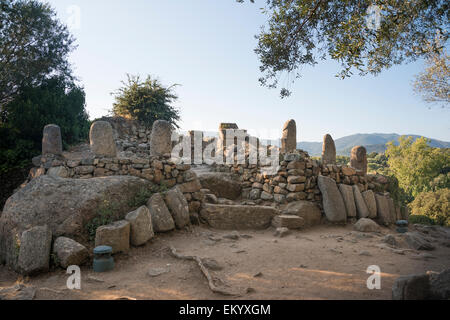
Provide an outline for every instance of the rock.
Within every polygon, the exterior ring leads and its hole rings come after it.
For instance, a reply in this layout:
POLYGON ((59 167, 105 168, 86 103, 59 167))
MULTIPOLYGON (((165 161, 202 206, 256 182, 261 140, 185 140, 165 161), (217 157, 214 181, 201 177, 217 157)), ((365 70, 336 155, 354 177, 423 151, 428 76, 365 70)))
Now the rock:
POLYGON ((218 202, 218 198, 213 194, 205 194, 205 198, 204 198, 206 203, 208 203, 217 204, 218 202))
POLYGON ((397 241, 396 239, 393 235, 389 234, 385 236, 384 236, 382 240, 383 242, 388 244, 394 247, 398 246, 397 245, 397 241))
POLYGON ((361 194, 360 190, 357 185, 353 185, 352 187, 353 189, 354 197, 358 215, 358 218, 365 218, 369 217, 370 214, 367 206, 361 194))
POLYGON ((283 211, 283 215, 294 215, 299 217, 303 219, 305 227, 309 227, 320 224, 322 215, 319 207, 314 202, 299 200, 301 201, 297 201, 289 203, 283 211))
POLYGON ((260 196, 262 200, 264 200, 269 201, 274 199, 272 198, 274 198, 272 194, 268 193, 265 191, 264 190, 261 194, 261 196, 260 196))
POLYGON ((322 194, 323 202, 323 206, 327 219, 331 222, 345 222, 347 217, 345 205, 340 192, 339 191, 334 180, 328 177, 322 176, 318 176, 318 185, 320 190, 322 194))
POLYGON ((434 299, 442 299, 446 300, 450 299, 450 269, 447 269, 440 273, 431 275, 430 280, 431 298, 434 299))
POLYGON ((420 275, 414 275, 402 276, 396 279, 392 288, 392 300, 422 300, 427 299, 430 295, 430 282, 429 275, 425 274, 420 275))
POLYGON ((144 188, 149 188, 152 184, 146 180, 131 176, 114 176, 99 178, 92 178, 87 180, 79 179, 66 179, 44 175, 31 181, 8 199, 0 217, 0 262, 4 262, 13 267, 15 259, 15 241, 23 231, 29 229, 30 226, 48 225, 54 237, 65 236, 79 242, 84 245, 87 237, 86 226, 93 219, 98 216, 99 209, 105 203, 114 204, 114 213, 120 220, 133 209, 130 205, 130 201, 135 199, 137 193, 144 188))
POLYGON ((391 220, 388 201, 386 196, 379 194, 375 194, 376 203, 377 209, 377 216, 379 220, 380 224, 388 225, 391 224, 391 220))
POLYGON ((67 178, 69 177, 69 173, 67 169, 63 166, 57 166, 59 167, 54 167, 50 168, 47 172, 47 175, 55 176, 63 178, 67 178))
POLYGON ((88 259, 89 255, 87 248, 79 243, 69 238, 65 237, 58 237, 55 241, 53 247, 53 251, 57 258, 62 268, 66 268, 72 265, 80 266, 88 259))
POLYGON ((373 220, 366 218, 360 218, 355 224, 354 226, 355 230, 362 232, 376 232, 380 230, 379 226, 373 220))
POLYGON ((150 140, 150 156, 162 156, 165 154, 170 154, 172 151, 172 143, 171 138, 172 132, 172 128, 171 124, 167 121, 163 120, 158 120, 153 123, 150 140))
POLYGON ((141 206, 140 208, 127 214, 125 218, 130 224, 130 235, 131 233, 130 241, 133 246, 139 246, 144 244, 154 236, 153 228, 152 224, 151 215, 149 209, 145 206, 141 206))
POLYGON ((274 208, 266 206, 256 206, 234 205, 226 205, 204 204, 200 212, 200 216, 213 228, 229 230, 260 229, 269 228, 272 218, 280 212, 274 208))
POLYGON ((182 228, 190 223, 189 212, 189 207, 187 202, 183 194, 177 186, 169 191, 165 195, 165 201, 172 215, 174 221, 177 228, 181 229, 182 228))
POLYGON ((153 228, 154 232, 166 232, 175 229, 175 224, 173 219, 167 207, 161 194, 160 193, 156 193, 148 200, 147 205, 150 211, 153 228))
POLYGON ((339 191, 340 191, 346 208, 347 216, 347 217, 351 218, 356 217, 356 208, 354 194, 352 186, 343 184, 339 184, 339 191))
POLYGON ((393 225, 397 220, 397 214, 396 212, 394 200, 390 197, 388 196, 387 198, 389 211, 390 221, 393 225))
POLYGON ((201 260, 204 266, 209 269, 215 271, 219 271, 223 269, 223 268, 215 259, 209 258, 203 258, 201 260))
POLYGON ((344 166, 342 168, 342 173, 346 176, 351 176, 356 175, 356 170, 350 167, 344 166))
POLYGON ((326 134, 324 137, 323 141, 322 154, 322 160, 323 164, 336 164, 336 149, 334 141, 331 136, 332 135, 326 134))
POLYGON ((95 246, 105 245, 112 247, 112 252, 115 253, 121 252, 126 253, 129 251, 130 243, 130 223, 125 220, 120 220, 108 225, 101 226, 97 228, 95 239, 95 246))
POLYGON ((36 292, 36 288, 31 286, 27 286, 23 284, 19 283, 21 284, 16 284, 12 287, 0 288, 0 301, 3 300, 32 300, 35 298, 36 292))
POLYGON ((201 189, 201 185, 199 181, 200 180, 195 179, 195 180, 178 185, 179 188, 182 193, 194 193, 200 190, 201 189))
POLYGON ((362 171, 365 176, 367 172, 367 155, 366 148, 362 146, 354 146, 351 151, 350 162, 350 166, 356 169, 357 170, 362 171))
POLYGON ((411 248, 417 250, 433 250, 436 248, 435 247, 424 239, 419 233, 415 232, 406 232, 408 233, 404 233, 404 236, 406 241, 411 248))
POLYGON ((275 237, 280 237, 280 238, 285 236, 289 234, 290 232, 290 230, 288 228, 284 227, 279 227, 281 228, 277 228, 274 234, 275 237))
POLYGON ((18 268, 21 274, 35 274, 39 272, 43 272, 48 271, 51 247, 52 234, 50 229, 46 226, 37 226, 23 232, 19 241, 18 245, 18 268))
POLYGON ((255 200, 260 199, 261 191, 260 189, 253 189, 250 191, 249 198, 251 200, 255 200))
POLYGON ((62 143, 61 132, 60 127, 54 124, 50 124, 45 126, 43 130, 42 149, 42 155, 48 154, 62 155, 62 143))
POLYGON ((239 235, 238 231, 234 231, 228 234, 223 235, 223 237, 224 239, 237 240, 240 238, 240 233, 239 235))
POLYGON ((291 119, 286 122, 283 127, 282 133, 281 144, 281 151, 282 153, 286 153, 294 151, 297 149, 297 133, 295 120, 291 119))
POLYGON ((237 181, 233 179, 231 174, 227 173, 216 172, 212 173, 207 173, 199 174, 199 180, 202 187, 208 189, 218 197, 222 198, 226 198, 231 200, 235 200, 239 198, 241 194, 241 184, 237 181))
POLYGON ((90 132, 90 144, 91 150, 95 155, 100 156, 115 158, 117 155, 116 145, 113 136, 113 131, 112 127, 110 123, 106 121, 96 121, 91 125, 90 132))
POLYGON ((147 275, 151 277, 156 277, 169 272, 170 271, 169 268, 151 268, 147 271, 147 275))
POLYGON ((367 250, 363 250, 359 252, 359 255, 364 256, 371 256, 370 252, 366 251, 367 250))
POLYGON ((304 219, 300 217, 293 215, 276 215, 272 220, 272 225, 276 228, 287 227, 285 228, 292 229, 299 229, 303 227, 304 227, 305 223, 304 219))
POLYGON ((369 212, 369 218, 373 219, 377 217, 377 208, 376 204, 375 195, 372 190, 368 190, 364 192, 362 192, 362 196, 367 206, 367 208, 369 212))

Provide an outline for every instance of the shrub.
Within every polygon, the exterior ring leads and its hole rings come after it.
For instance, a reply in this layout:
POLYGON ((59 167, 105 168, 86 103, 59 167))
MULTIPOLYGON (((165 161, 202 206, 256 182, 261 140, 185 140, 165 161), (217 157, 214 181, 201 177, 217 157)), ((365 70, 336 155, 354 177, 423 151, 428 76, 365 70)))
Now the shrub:
POLYGON ((410 224, 417 224, 434 225, 435 223, 435 221, 427 216, 423 215, 410 215, 408 219, 410 224))
POLYGON ((118 209, 119 205, 115 202, 110 202, 105 200, 99 205, 97 216, 93 218, 90 222, 86 224, 86 230, 89 236, 89 241, 93 241, 95 238, 97 228, 104 225, 110 224, 119 219, 118 213, 118 209))
POLYGON ((417 195, 414 201, 410 204, 410 208, 413 215, 422 215, 434 220, 437 224, 445 226, 450 226, 450 189, 442 189, 435 191, 423 192, 417 195))

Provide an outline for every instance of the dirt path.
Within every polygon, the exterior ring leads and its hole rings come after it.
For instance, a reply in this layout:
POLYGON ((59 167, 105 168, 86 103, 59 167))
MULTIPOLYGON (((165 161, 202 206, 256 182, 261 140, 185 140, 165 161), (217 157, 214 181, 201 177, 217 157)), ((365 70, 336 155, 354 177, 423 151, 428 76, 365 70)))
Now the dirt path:
MULTIPOLYGON (((94 273, 89 266, 82 267, 82 290, 70 290, 66 288, 67 275, 64 270, 59 270, 43 275, 24 280, 26 284, 37 287, 36 299, 117 299, 123 297, 139 299, 235 299, 211 292, 204 277, 195 263, 174 258, 166 248, 173 245, 181 254, 194 255, 215 259, 223 269, 218 271, 211 271, 212 275, 219 277, 234 288, 251 288, 249 292, 236 299, 391 299, 391 286, 397 276, 406 274, 421 273, 431 270, 438 272, 450 267, 450 248, 435 243, 437 249, 430 252, 432 257, 416 259, 417 252, 409 251, 398 254, 386 248, 381 248, 383 235, 395 232, 389 229, 383 229, 382 234, 365 234, 353 231, 351 226, 322 226, 302 231, 292 231, 290 235, 282 238, 274 238, 272 229, 261 231, 244 231, 239 234, 249 237, 241 237, 237 240, 222 238, 232 232, 212 230, 203 227, 195 227, 190 231, 176 232, 160 235, 143 247, 131 249, 128 255, 116 256, 116 268, 110 273, 94 273), (365 271, 369 265, 377 265, 382 269, 381 290, 368 290, 365 282, 369 276, 365 271), (152 277, 147 274, 149 269, 162 268, 168 272, 152 277)), ((19 277, 4 267, 0 267, 0 287, 13 285, 19 277)))

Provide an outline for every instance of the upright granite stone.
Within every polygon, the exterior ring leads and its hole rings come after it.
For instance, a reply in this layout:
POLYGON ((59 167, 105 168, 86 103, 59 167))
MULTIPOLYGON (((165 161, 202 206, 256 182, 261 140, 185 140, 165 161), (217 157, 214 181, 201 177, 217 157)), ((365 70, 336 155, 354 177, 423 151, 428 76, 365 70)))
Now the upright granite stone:
POLYGON ((367 173, 367 157, 366 148, 362 146, 356 146, 352 148, 351 153, 350 162, 350 166, 355 169, 361 171, 365 174, 367 173))
POLYGON ((324 176, 318 176, 318 185, 320 190, 322 194, 323 202, 323 206, 327 219, 331 222, 345 222, 347 217, 346 208, 340 192, 334 180, 328 177, 324 176))
POLYGON ((45 126, 43 130, 42 149, 42 154, 49 154, 62 155, 62 143, 61 132, 60 127, 54 124, 50 124, 45 126))
POLYGON ((377 217, 377 207, 375 197, 375 195, 372 190, 368 190, 364 192, 363 191, 362 195, 365 202, 369 211, 369 218, 373 218, 372 219, 377 217))
POLYGON ((18 244, 18 267, 22 274, 33 274, 46 271, 49 269, 49 263, 51 246, 52 234, 50 229, 46 226, 37 226, 23 232, 21 236, 20 241, 18 244))
POLYGON ((164 120, 158 120, 153 123, 153 125, 150 140, 150 156, 161 156, 165 154, 170 154, 172 150, 172 143, 171 139, 172 131, 172 125, 168 121, 164 120))
POLYGON ((332 135, 326 134, 324 137, 323 141, 322 156, 322 162, 325 164, 336 164, 336 149, 334 141, 331 136, 332 135))
POLYGON ((297 135, 296 124, 295 120, 291 119, 286 122, 283 127, 281 142, 281 152, 283 153, 287 153, 292 152, 297 149, 297 135))
POLYGON ((356 214, 357 214, 354 195, 353 191, 352 186, 343 184, 339 184, 339 189, 343 198, 347 213, 347 217, 350 218, 356 218, 356 214))
POLYGON ((130 242, 130 223, 125 220, 121 220, 111 223, 111 224, 98 227, 96 231, 95 242, 95 246, 106 245, 112 247, 112 253, 122 252, 126 254, 129 250, 130 242))
POLYGON ((130 230, 131 234, 130 241, 133 246, 139 246, 144 244, 154 236, 153 228, 152 224, 151 215, 149 209, 145 206, 141 206, 140 208, 127 214, 125 218, 130 224, 131 229, 130 230))
POLYGON ((190 223, 189 211, 189 207, 186 199, 181 191, 178 187, 174 187, 174 188, 168 191, 165 196, 165 200, 168 207, 172 215, 174 221, 177 228, 181 229, 182 228, 190 223))
POLYGON ((301 201, 296 201, 289 203, 286 207, 282 212, 283 215, 295 215, 303 219, 305 224, 305 227, 309 227, 320 224, 322 216, 320 209, 316 203, 309 201, 299 200, 301 201))
POLYGON ((116 157, 117 153, 116 146, 113 135, 113 131, 112 127, 110 123, 106 121, 96 121, 91 125, 90 132, 90 144, 91 150, 94 154, 98 156, 109 157, 116 157))
POLYGON ((156 193, 148 200, 147 205, 149 209, 151 216, 153 228, 155 232, 166 232, 175 229, 175 224, 171 215, 167 207, 161 194, 160 193, 156 193))
POLYGON ((377 209, 377 216, 379 220, 380 224, 387 225, 389 225, 391 222, 390 212, 389 207, 388 200, 386 196, 381 194, 375 194, 376 203, 377 209))
POLYGON ((367 206, 361 194, 360 190, 357 185, 352 185, 355 200, 356 208, 357 208, 358 218, 368 218, 370 214, 367 206))

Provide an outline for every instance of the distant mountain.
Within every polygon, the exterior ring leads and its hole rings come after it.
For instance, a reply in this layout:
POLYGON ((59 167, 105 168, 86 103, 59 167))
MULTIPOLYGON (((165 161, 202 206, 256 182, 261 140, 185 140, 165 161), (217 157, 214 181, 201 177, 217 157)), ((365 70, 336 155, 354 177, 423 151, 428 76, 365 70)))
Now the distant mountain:
MULTIPOLYGON (((366 147, 368 153, 372 152, 376 152, 380 153, 386 151, 386 143, 392 141, 397 141, 401 135, 393 133, 392 134, 374 133, 372 134, 356 134, 340 138, 335 140, 335 143, 338 155, 344 155, 349 156, 351 150, 354 146, 361 145, 366 147)), ((297 147, 306 151, 312 156, 320 156, 322 151, 322 142, 298 142, 297 147)), ((447 142, 428 138, 431 140, 430 144, 432 147, 445 148, 450 148, 450 142, 447 142)), ((416 139, 422 136, 410 134, 406 136, 412 136, 416 139)))

